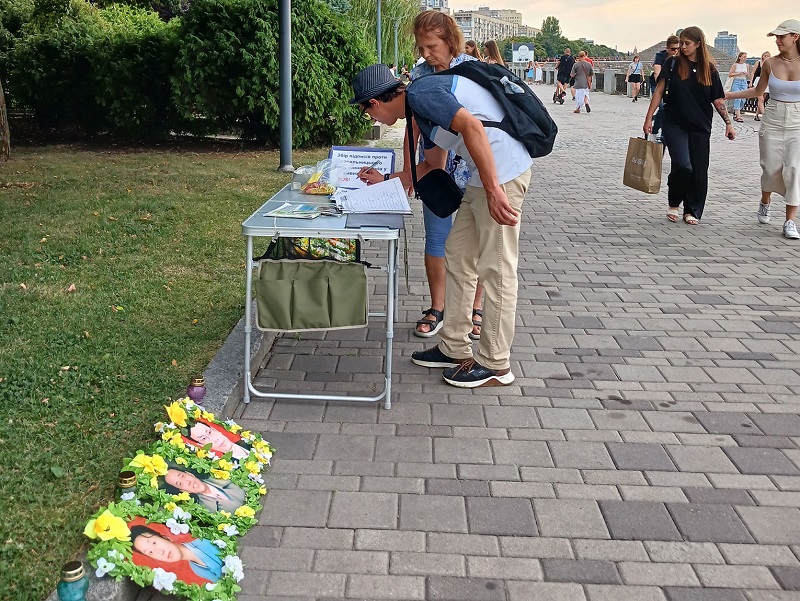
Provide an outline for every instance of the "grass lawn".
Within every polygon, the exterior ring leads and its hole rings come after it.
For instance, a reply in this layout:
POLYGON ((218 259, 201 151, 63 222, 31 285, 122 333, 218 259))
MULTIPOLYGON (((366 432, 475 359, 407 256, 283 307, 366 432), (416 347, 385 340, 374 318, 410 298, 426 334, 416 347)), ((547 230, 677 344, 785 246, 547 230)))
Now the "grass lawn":
MULTIPOLYGON (((84 545, 82 530, 89 515, 111 498, 122 460, 153 442, 152 424, 163 416, 163 403, 182 394, 191 375, 200 373, 243 313, 245 245, 240 226, 246 217, 290 179, 277 171, 278 152, 239 152, 230 148, 92 149, 81 146, 14 148, 11 161, 0 166, 0 439, 0 599, 42 601, 54 588, 62 563, 76 556, 84 545)), ((327 151, 295 152, 294 166, 316 163, 327 151)))

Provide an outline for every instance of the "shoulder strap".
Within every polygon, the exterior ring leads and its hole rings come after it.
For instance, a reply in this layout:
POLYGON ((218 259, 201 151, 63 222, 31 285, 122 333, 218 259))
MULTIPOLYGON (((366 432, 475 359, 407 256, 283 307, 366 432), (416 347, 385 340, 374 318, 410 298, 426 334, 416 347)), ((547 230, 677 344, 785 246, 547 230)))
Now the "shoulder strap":
POLYGON ((406 128, 408 140, 410 165, 412 177, 412 183, 414 190, 415 197, 419 198, 417 190, 416 156, 416 144, 414 143, 413 130, 413 112, 410 106, 407 94, 406 93, 405 100, 406 128))
POLYGON ((668 59, 672 61, 669 71, 666 78, 666 84, 664 96, 668 94, 671 80, 671 77, 675 66, 676 60, 673 56, 668 59))

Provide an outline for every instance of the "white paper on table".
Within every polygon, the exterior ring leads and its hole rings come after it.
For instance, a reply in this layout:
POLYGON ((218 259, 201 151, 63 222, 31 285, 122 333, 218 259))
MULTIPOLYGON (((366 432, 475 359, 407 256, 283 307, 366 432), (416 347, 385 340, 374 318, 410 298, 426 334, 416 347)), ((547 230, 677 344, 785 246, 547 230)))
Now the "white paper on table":
POLYGON ((331 161, 331 168, 337 170, 334 185, 341 188, 354 189, 364 188, 368 185, 357 177, 358 172, 364 167, 368 167, 374 164, 373 170, 384 175, 393 173, 394 161, 394 151, 390 149, 369 148, 339 147, 334 146, 331 150, 329 157, 331 161))
POLYGON ((407 195, 400 178, 391 178, 385 181, 356 190, 345 190, 340 194, 336 194, 335 202, 343 213, 383 213, 412 214, 407 195))

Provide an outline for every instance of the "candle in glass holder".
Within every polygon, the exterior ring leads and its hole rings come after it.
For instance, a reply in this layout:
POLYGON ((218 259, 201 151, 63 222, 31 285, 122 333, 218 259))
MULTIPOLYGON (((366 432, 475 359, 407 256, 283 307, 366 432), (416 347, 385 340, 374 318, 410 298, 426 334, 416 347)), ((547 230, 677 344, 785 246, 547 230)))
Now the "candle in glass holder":
POLYGON ((130 470, 124 470, 119 473, 118 478, 116 492, 116 499, 126 501, 135 498, 137 487, 137 478, 136 473, 130 470))
POLYGON ((61 573, 61 579, 57 586, 57 595, 60 601, 86 601, 86 593, 89 586, 89 582, 81 562, 76 560, 65 563, 62 568, 61 573))
POLYGON ((204 377, 200 376, 192 379, 187 389, 187 395, 191 400, 197 404, 201 404, 206 392, 205 382, 204 377))

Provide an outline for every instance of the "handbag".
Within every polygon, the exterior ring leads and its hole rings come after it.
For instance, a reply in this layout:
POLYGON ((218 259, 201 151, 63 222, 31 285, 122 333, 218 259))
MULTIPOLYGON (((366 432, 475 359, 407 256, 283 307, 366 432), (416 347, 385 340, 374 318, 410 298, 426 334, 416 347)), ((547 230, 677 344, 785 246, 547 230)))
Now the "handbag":
POLYGON ((643 138, 629 138, 629 141, 624 170, 623 181, 624 185, 649 194, 655 194, 659 192, 661 183, 664 145, 649 141, 643 138))
POLYGON ((416 198, 420 199, 427 208, 438 217, 443 218, 448 217, 459 208, 463 196, 463 192, 448 173, 442 169, 433 169, 418 180, 416 174, 416 150, 413 140, 413 127, 412 123, 413 113, 406 98, 406 117, 412 178, 416 198))
POLYGON ((724 85, 723 86, 723 91, 728 92, 732 91, 732 87, 734 79, 733 77, 728 77, 724 85))

